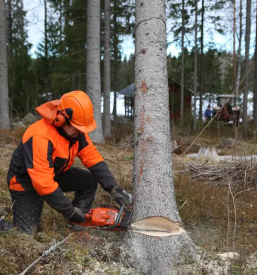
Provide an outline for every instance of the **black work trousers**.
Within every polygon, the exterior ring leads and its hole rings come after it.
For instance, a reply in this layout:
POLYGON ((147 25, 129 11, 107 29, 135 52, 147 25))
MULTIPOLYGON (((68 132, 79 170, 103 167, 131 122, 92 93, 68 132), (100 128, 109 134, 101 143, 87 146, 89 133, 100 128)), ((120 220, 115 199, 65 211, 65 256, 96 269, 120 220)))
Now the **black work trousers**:
MULTIPOLYGON (((93 178, 90 172, 87 170, 80 169, 75 167, 71 167, 68 171, 62 172, 58 175, 56 175, 54 179, 59 185, 59 186, 63 192, 68 192, 75 191, 75 195, 72 201, 73 206, 81 209, 84 213, 88 212, 91 208, 94 200, 97 188, 97 182, 93 178)), ((13 219, 14 225, 18 230, 26 233, 32 235, 34 234, 37 227, 39 225, 44 202, 44 198, 38 194, 35 190, 31 191, 16 191, 10 190, 13 202, 13 219)))

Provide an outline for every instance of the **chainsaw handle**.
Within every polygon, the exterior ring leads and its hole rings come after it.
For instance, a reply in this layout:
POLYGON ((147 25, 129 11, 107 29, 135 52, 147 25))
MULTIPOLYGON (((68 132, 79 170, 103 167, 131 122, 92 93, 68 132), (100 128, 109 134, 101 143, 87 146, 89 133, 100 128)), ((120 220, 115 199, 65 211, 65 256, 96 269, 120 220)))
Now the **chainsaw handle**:
POLYGON ((105 229, 110 230, 116 228, 120 220, 122 214, 125 207, 125 206, 122 202, 122 206, 121 204, 120 209, 117 217, 114 224, 110 226, 105 226, 99 228, 101 229, 105 229))

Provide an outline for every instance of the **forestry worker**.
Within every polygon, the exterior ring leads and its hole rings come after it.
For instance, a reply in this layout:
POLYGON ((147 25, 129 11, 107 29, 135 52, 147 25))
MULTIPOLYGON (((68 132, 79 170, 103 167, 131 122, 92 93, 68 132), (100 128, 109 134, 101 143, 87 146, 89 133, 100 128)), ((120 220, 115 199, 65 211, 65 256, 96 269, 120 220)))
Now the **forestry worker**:
POLYGON ((13 201, 13 222, 15 227, 19 230, 28 234, 34 234, 36 229, 39 224, 44 201, 55 210, 60 213, 70 222, 80 223, 84 221, 84 214, 90 210, 94 200, 97 188, 97 183, 114 198, 117 203, 127 206, 131 203, 131 195, 124 192, 120 186, 118 186, 113 176, 103 158, 89 138, 88 133, 94 130, 97 126, 93 114, 93 105, 87 94, 81 91, 73 91, 62 96, 60 100, 56 100, 48 102, 36 108, 36 110, 42 117, 42 119, 34 123, 27 129, 12 156, 10 164, 7 178, 9 190, 13 201), (72 166, 76 156, 79 157, 82 163, 88 170, 80 169, 72 166), (72 202, 62 193, 71 191, 75 191, 75 195, 72 202))

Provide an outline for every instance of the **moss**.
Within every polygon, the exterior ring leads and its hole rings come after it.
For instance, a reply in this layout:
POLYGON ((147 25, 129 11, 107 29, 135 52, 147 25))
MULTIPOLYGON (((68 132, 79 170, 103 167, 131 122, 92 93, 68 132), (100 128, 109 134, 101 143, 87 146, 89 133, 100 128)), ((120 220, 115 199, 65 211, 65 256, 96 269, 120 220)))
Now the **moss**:
POLYGON ((1 275, 2 275, 18 274, 17 271, 17 266, 13 264, 14 263, 10 261, 9 257, 5 257, 1 255, 0 254, 0 259, 1 275))

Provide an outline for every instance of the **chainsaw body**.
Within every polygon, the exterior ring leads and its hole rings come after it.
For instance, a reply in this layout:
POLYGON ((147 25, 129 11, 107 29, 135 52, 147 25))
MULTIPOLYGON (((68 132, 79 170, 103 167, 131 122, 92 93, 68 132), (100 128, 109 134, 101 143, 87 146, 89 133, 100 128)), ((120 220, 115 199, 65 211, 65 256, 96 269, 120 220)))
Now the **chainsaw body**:
POLYGON ((120 209, 112 208, 108 206, 104 206, 96 208, 90 210, 89 213, 85 213, 85 222, 81 223, 77 223, 82 226, 98 228, 102 230, 121 231, 126 230, 129 220, 131 211, 124 211, 124 206, 120 206, 122 207, 120 209))

